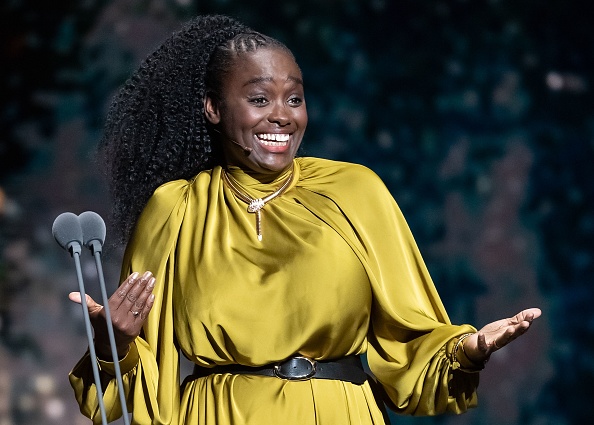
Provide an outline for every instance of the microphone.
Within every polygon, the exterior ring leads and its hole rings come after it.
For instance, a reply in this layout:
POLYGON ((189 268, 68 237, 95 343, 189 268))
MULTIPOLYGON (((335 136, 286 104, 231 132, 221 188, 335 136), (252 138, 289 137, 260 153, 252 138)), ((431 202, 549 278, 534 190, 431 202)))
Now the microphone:
POLYGON ((101 258, 102 247, 104 243, 106 235, 106 226, 104 221, 100 215, 92 211, 85 211, 78 216, 83 237, 83 243, 85 247, 89 248, 95 259, 96 266, 105 314, 112 358, 114 361, 114 369, 122 411, 122 414, 125 425, 130 425, 128 414, 122 377, 118 359, 112 321, 102 265, 101 258))
POLYGON ((106 235, 106 226, 104 221, 100 215, 91 211, 87 211, 82 213, 78 216, 82 230, 84 246, 90 249, 92 253, 101 252, 106 235))
POLYGON ((54 221, 52 228, 52 233, 58 244, 64 249, 70 252, 70 253, 73 258, 75 253, 80 254, 83 241, 83 233, 77 216, 70 212, 66 212, 59 215, 54 221))
POLYGON ((70 212, 66 212, 59 215, 54 221, 52 228, 53 236, 61 247, 70 252, 75 262, 76 271, 86 332, 89 346, 90 360, 93 372, 99 406, 103 425, 107 425, 107 417, 103 397, 103 393, 96 356, 93 339, 93 333, 90 321, 87 301, 80 260, 81 247, 83 243, 83 231, 78 216, 70 212))
POLYGON ((243 151, 245 156, 249 156, 253 150, 251 147, 249 147, 242 145, 234 140, 229 138, 226 139, 230 141, 230 142, 240 147, 243 151))
POLYGON ((245 156, 249 156, 252 152, 253 148, 245 146, 230 138, 225 135, 219 130, 218 129, 213 127, 213 130, 219 134, 223 138, 229 141, 242 149, 245 156))

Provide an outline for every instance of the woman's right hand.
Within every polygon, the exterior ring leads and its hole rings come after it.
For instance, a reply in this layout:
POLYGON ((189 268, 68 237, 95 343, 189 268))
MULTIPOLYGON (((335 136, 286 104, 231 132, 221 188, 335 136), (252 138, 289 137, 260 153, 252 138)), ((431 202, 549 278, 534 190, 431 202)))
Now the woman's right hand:
MULTIPOLYGON (((140 333, 154 302, 154 297, 152 293, 155 283, 155 279, 150 271, 146 271, 143 275, 135 272, 128 277, 108 300, 118 356, 120 359, 126 355, 130 345, 140 333)), ((90 320, 94 329, 96 354, 100 359, 108 360, 112 359, 107 328, 105 311, 104 307, 93 300, 90 296, 86 295, 90 320)), ((69 299, 81 305, 81 297, 79 292, 70 292, 69 299)))

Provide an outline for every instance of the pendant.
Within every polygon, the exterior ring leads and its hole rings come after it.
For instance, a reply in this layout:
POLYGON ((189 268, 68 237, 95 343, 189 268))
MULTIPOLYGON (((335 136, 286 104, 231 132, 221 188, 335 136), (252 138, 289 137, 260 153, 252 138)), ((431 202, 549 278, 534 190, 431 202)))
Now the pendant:
POLYGON ((251 201, 248 207, 248 212, 252 213, 260 211, 265 205, 265 202, 260 198, 251 201))

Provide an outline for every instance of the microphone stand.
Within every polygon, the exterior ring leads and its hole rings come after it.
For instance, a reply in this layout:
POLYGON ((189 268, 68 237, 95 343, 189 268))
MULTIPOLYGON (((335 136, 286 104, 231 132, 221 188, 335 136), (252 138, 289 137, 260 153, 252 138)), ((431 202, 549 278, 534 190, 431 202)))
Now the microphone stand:
POLYGON ((95 239, 88 243, 90 249, 94 257, 97 270, 102 298, 106 316, 106 320, 111 351, 115 372, 116 379, 124 423, 126 425, 130 425, 130 424, 122 377, 116 346, 107 293, 105 283, 101 260, 101 245, 99 241, 95 239))
POLYGON ((69 246, 69 250, 75 262, 76 271, 80 294, 84 320, 89 345, 90 359, 94 377, 100 411, 103 425, 107 425, 107 417, 103 398, 103 394, 97 362, 93 338, 93 333, 91 328, 85 289, 83 280, 80 260, 81 246, 79 243, 71 243, 69 246))

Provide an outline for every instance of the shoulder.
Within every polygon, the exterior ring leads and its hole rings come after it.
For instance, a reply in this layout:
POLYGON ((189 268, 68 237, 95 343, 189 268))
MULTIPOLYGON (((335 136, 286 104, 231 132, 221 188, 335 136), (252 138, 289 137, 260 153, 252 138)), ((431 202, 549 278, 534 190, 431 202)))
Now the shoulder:
POLYGON ((145 233, 147 228, 168 228, 175 229, 180 225, 186 211, 193 199, 200 197, 198 187, 208 186, 211 179, 211 169, 200 173, 192 179, 182 179, 170 181, 161 185, 156 189, 144 208, 136 225, 136 229, 142 229, 145 233))
POLYGON ((387 190, 382 180, 374 171, 363 165, 353 163, 317 158, 307 157, 297 158, 300 168, 303 181, 313 181, 323 183, 330 186, 342 189, 342 188, 354 191, 362 191, 372 189, 387 190))
POLYGON ((183 201, 187 201, 188 195, 199 187, 206 186, 210 183, 211 179, 212 170, 206 170, 201 172, 191 179, 182 179, 170 181, 163 184, 156 189, 150 199, 147 208, 152 207, 157 207, 160 209, 168 209, 173 207, 183 201))
POLYGON ((198 177, 190 180, 183 179, 171 181, 163 184, 156 189, 144 208, 135 226, 132 236, 129 241, 126 250, 125 259, 137 269, 154 269, 160 260, 160 256, 169 251, 169 247, 173 245, 178 234, 188 207, 188 203, 193 186, 198 177))

